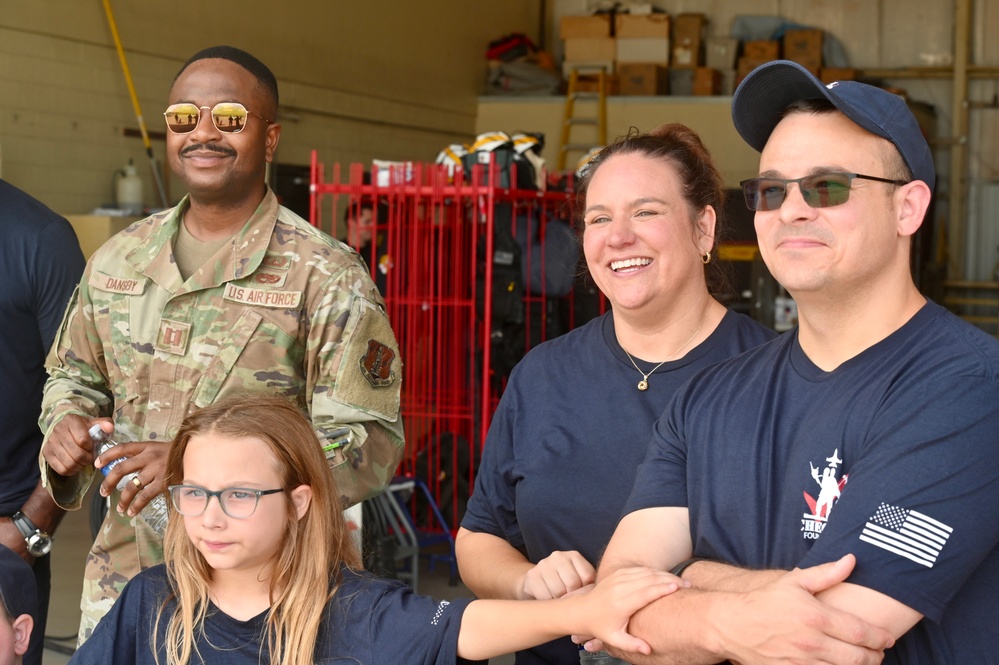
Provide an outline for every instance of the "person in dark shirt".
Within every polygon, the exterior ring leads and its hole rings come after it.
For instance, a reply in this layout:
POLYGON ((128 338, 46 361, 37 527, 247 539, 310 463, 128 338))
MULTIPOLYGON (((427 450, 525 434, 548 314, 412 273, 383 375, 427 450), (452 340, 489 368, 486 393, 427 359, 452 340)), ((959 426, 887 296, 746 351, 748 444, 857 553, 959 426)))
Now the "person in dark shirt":
POLYGON ((760 155, 759 176, 741 182, 747 207, 753 210, 762 259, 798 304, 799 324, 776 340, 701 372, 680 390, 659 421, 619 525, 604 554, 598 578, 623 566, 643 565, 674 570, 693 586, 638 612, 629 626, 653 645, 653 657, 614 653, 635 663, 786 662, 936 664, 997 663, 995 621, 999 604, 999 518, 991 508, 999 499, 999 341, 927 299, 917 290, 910 267, 912 243, 930 204, 936 176, 930 148, 906 101, 892 92, 852 80, 824 84, 798 63, 774 60, 753 70, 734 93, 732 112, 737 131, 760 155))
POLYGON ((39 482, 38 458, 43 436, 38 421, 41 410, 42 389, 47 377, 43 363, 62 320, 68 302, 83 272, 85 261, 75 234, 69 222, 32 197, 0 179, 0 373, 6 387, 0 400, 0 474, 0 543, 12 549, 30 563, 36 582, 39 605, 30 647, 24 658, 25 665, 41 665, 50 587, 50 558, 43 552, 64 512, 51 499, 39 482), (29 540, 36 555, 29 553, 29 540))
MULTIPOLYGON (((533 348, 515 367, 492 420, 471 497, 457 537, 457 557, 462 580, 481 598, 554 598, 592 583, 599 558, 612 534, 645 453, 652 426, 675 391, 699 371, 777 336, 773 331, 721 304, 725 280, 712 256, 722 227, 723 181, 699 136, 686 126, 672 122, 643 135, 635 133, 601 150, 590 162, 576 190, 579 230, 589 275, 611 305, 611 311, 581 327, 533 348)), ((517 654, 517 665, 579 664, 580 649, 567 638, 517 654)))
POLYGON ((377 205, 378 219, 375 218, 375 206, 370 202, 361 202, 356 205, 350 205, 344 212, 344 220, 347 230, 346 243, 357 251, 368 265, 373 280, 382 296, 386 296, 386 290, 389 274, 395 266, 394 260, 388 251, 385 227, 388 214, 387 205, 377 205))

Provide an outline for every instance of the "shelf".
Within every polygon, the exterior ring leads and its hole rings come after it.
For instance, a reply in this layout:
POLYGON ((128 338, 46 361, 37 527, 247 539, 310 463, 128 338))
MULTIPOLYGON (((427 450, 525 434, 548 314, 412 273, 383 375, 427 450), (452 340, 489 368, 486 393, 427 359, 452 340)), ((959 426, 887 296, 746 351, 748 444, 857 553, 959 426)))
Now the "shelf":
MULTIPOLYGON (((954 68, 950 66, 927 66, 925 67, 881 68, 866 68, 858 69, 858 78, 918 79, 942 79, 954 77, 954 68)), ((999 66, 992 66, 970 65, 967 70, 968 79, 992 79, 999 78, 999 66)))

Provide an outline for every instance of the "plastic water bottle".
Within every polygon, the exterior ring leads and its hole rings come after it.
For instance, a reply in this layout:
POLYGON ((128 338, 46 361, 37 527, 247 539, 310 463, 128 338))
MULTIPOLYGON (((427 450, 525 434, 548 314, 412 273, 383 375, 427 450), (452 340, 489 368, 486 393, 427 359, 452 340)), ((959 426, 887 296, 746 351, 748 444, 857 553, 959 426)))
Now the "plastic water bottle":
MULTIPOLYGON (((162 538, 165 532, 169 512, 165 499, 161 493, 151 500, 139 514, 148 525, 162 538)), ((121 442, 103 430, 99 424, 94 424, 89 430, 89 434, 97 450, 97 455, 100 456, 121 442)), ((105 477, 118 464, 126 458, 120 457, 101 467, 101 471, 105 477)), ((120 491, 138 475, 135 471, 121 478, 116 488, 120 491)))

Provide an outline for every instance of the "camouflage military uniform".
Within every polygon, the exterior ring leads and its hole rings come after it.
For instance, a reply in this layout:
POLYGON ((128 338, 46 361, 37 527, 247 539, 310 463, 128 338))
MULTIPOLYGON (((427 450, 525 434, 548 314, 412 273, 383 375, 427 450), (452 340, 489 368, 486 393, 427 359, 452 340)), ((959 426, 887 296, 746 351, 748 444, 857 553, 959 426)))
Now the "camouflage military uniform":
MULTIPOLYGON (((170 441, 188 413, 234 391, 263 390, 287 395, 308 412, 327 449, 327 456, 346 503, 355 503, 381 490, 393 474, 403 450, 400 404, 401 363, 382 300, 357 254, 279 205, 270 191, 242 230, 184 283, 173 260, 172 247, 186 203, 138 222, 109 240, 90 260, 50 355, 40 423, 47 436, 64 415, 109 416, 134 440, 170 441)), ((160 538, 142 519, 121 516, 111 509, 88 556, 82 605, 81 640, 86 638, 134 574, 163 560, 160 538)), ((92 468, 66 479, 51 472, 41 457, 43 481, 61 507, 78 509, 92 481, 92 468)))

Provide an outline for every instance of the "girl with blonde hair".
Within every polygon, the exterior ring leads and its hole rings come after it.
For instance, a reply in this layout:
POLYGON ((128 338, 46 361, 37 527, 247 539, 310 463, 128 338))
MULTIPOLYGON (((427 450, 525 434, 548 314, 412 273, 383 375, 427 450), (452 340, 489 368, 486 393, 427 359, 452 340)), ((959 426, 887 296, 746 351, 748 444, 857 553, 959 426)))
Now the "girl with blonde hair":
POLYGON ((195 663, 274 663, 300 665, 346 659, 354 663, 453 663, 460 658, 485 659, 571 633, 599 635, 604 641, 636 651, 649 647, 626 633, 630 614, 678 587, 672 575, 646 569, 630 569, 600 584, 586 594, 550 601, 435 600, 414 594, 408 586, 360 572, 360 559, 342 515, 338 493, 311 425, 292 403, 278 397, 246 396, 224 399, 187 417, 169 452, 167 474, 172 511, 164 542, 166 563, 142 572, 127 584, 119 600, 72 659, 72 663, 128 663, 164 665, 195 663))

